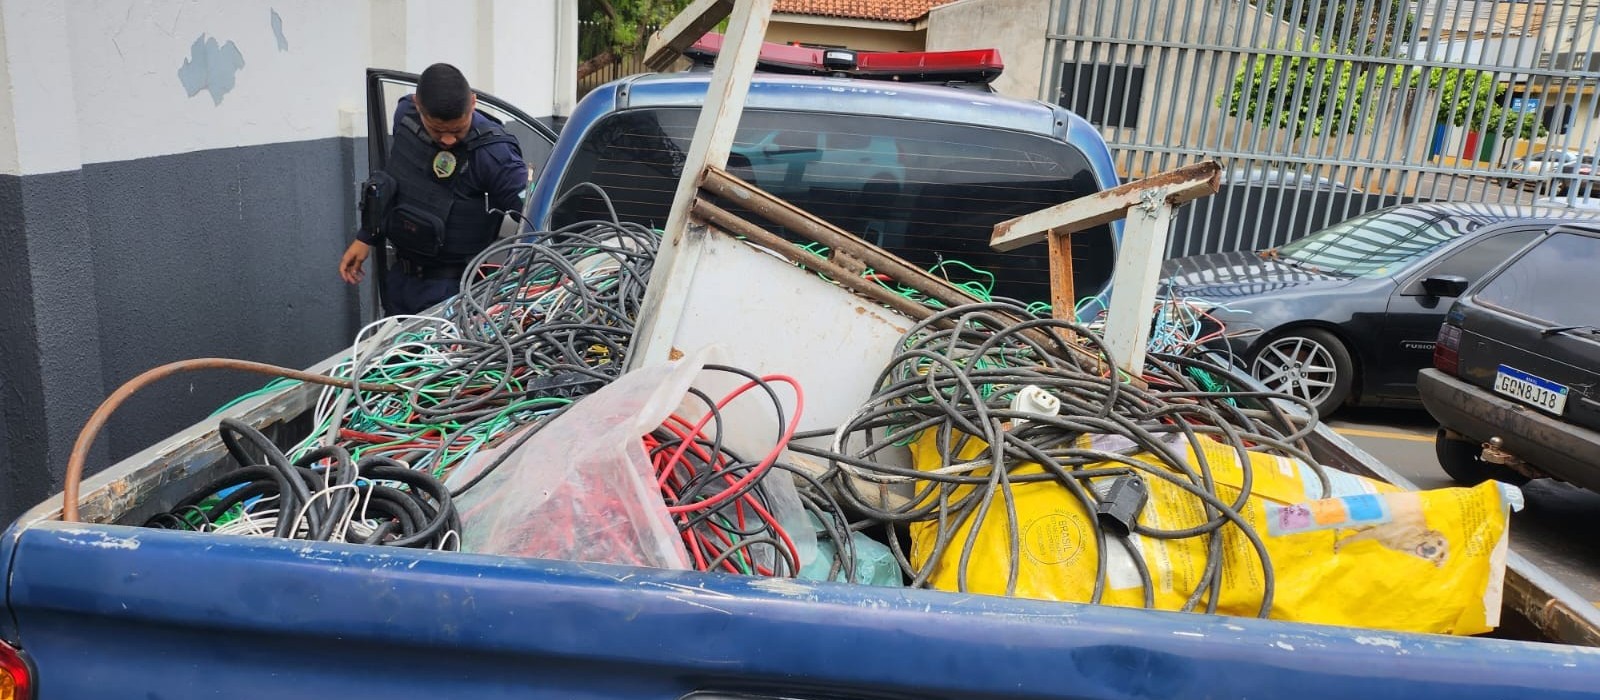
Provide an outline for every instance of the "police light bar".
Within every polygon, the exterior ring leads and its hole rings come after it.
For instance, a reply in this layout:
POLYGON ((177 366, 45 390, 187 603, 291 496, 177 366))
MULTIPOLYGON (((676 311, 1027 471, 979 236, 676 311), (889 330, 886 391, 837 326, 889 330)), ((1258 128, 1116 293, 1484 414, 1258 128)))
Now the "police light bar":
MULTIPOLYGON (((984 49, 930 52, 870 52, 841 49, 822 49, 763 42, 758 60, 758 70, 774 73, 813 75, 842 75, 858 78, 912 82, 966 82, 989 83, 1001 74, 1004 67, 997 49, 984 49)), ((713 64, 722 47, 724 36, 709 32, 683 53, 702 67, 713 64)))

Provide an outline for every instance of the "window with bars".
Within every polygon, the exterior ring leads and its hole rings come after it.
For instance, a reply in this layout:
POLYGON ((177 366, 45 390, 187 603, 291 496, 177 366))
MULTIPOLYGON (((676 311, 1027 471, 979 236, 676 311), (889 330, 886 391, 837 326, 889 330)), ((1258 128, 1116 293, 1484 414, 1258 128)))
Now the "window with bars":
POLYGON ((1143 98, 1142 92, 1146 70, 1143 65, 1092 63, 1065 63, 1061 75, 1058 104, 1096 125, 1137 129, 1139 124, 1139 113, 1143 98))

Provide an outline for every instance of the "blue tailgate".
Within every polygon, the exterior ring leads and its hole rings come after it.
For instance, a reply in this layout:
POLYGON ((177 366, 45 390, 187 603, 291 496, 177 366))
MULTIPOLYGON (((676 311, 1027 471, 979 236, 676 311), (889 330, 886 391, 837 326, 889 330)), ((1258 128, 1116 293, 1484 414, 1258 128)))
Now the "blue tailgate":
POLYGON ((41 698, 346 697, 421 698, 678 698, 694 691, 750 692, 785 698, 1421 698, 1596 697, 1600 692, 1600 651, 1538 644, 1421 636, 1262 621, 897 589, 808 583, 584 564, 194 534, 127 527, 46 522, 8 532, 0 552, 9 563, 8 639, 19 641, 38 667, 41 698))

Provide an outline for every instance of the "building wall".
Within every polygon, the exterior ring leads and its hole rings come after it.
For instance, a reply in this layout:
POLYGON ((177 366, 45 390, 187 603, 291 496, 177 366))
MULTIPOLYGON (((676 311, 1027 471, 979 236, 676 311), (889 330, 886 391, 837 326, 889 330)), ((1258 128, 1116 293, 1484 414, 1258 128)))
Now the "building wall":
POLYGON ((824 18, 807 19, 803 21, 790 21, 774 18, 769 24, 765 40, 776 43, 797 42, 818 45, 843 46, 857 50, 890 51, 923 51, 926 39, 926 31, 905 29, 881 29, 814 23, 828 21, 824 18))
MULTIPOLYGON (((454 61, 477 87, 497 93, 539 117, 554 109, 555 2, 402 0, 193 3, 180 0, 0 0, 0 241, 0 394, 0 520, 7 520, 57 490, 76 433, 101 398, 136 374, 165 362, 220 355, 303 368, 348 344, 366 316, 362 295, 338 279, 335 266, 354 229, 354 187, 366 172, 363 70, 372 66, 418 71, 433 61, 454 61)), ((264 382, 266 378, 212 373, 169 378, 132 398, 101 433, 91 472, 203 418, 221 403, 264 382)))
POLYGON ((1045 34, 1049 16, 1049 3, 1038 0, 960 0, 931 10, 927 22, 927 50, 953 50, 990 48, 999 49, 1005 69, 993 84, 997 92, 1008 96, 1026 99, 1037 99, 1044 78, 1045 34))

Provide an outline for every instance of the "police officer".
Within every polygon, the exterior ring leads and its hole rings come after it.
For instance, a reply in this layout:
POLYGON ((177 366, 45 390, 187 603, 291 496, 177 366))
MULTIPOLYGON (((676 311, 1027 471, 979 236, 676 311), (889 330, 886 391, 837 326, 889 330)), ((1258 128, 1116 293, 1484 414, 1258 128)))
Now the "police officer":
POLYGON ((384 239, 393 244, 399 257, 381 278, 383 308, 387 315, 417 313, 457 293, 466 264, 494 240, 502 223, 502 211, 520 211, 529 176, 517 142, 497 121, 475 110, 476 98, 461 72, 449 64, 437 63, 422 71, 415 95, 401 97, 394 114, 394 132, 387 169, 376 173, 363 187, 363 225, 340 261, 339 273, 346 282, 357 285, 364 277, 364 264, 374 246, 384 239))

